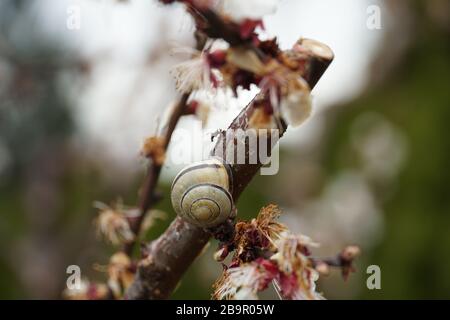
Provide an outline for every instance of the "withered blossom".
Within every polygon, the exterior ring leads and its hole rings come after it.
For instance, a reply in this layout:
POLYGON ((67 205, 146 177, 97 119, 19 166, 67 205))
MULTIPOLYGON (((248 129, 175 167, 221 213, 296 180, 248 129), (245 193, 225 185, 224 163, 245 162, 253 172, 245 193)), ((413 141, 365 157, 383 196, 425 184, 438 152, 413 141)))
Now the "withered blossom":
POLYGON ((115 209, 103 203, 99 202, 95 202, 94 206, 101 211, 100 212, 95 222, 97 229, 98 233, 104 236, 106 240, 115 245, 122 243, 126 243, 134 240, 135 236, 130 227, 130 225, 127 219, 127 213, 133 209, 128 209, 124 208, 120 201, 117 203, 115 209))
POLYGON ((223 261, 231 249, 236 251, 229 267, 225 269, 221 277, 216 283, 214 297, 218 299, 257 298, 257 293, 267 288, 269 282, 273 281, 281 297, 285 299, 306 299, 310 300, 323 299, 322 295, 316 291, 316 283, 320 273, 314 268, 318 266, 310 255, 310 247, 319 246, 307 236, 291 234, 285 225, 277 221, 281 213, 279 207, 273 204, 262 208, 257 217, 248 222, 240 222, 236 224, 234 241, 221 246, 215 255, 216 261, 223 261))
POLYGON ((115 298, 121 298, 126 289, 130 286, 134 279, 135 268, 130 259, 126 254, 122 252, 118 252, 111 257, 109 264, 107 268, 108 274, 108 286, 112 292, 115 298))
MULTIPOLYGON (((177 88, 182 92, 190 92, 196 90, 206 90, 218 87, 219 81, 231 88, 236 96, 238 87, 248 91, 253 83, 261 89, 262 95, 266 97, 264 108, 256 110, 250 120, 250 127, 257 129, 267 129, 278 128, 282 126, 282 119, 286 124, 297 126, 304 122, 311 114, 311 104, 310 89, 306 82, 301 76, 304 72, 304 64, 305 54, 296 47, 285 54, 281 53, 275 39, 260 41, 256 32, 256 27, 263 27, 262 21, 257 19, 245 18, 236 22, 228 21, 229 27, 235 31, 242 40, 251 43, 255 47, 238 45, 232 46, 225 50, 218 50, 211 52, 205 49, 201 52, 190 49, 192 59, 182 63, 175 67, 175 75, 177 82, 177 88)), ((215 6, 211 4, 210 9, 215 6)))
POLYGON ((255 221, 255 223, 259 231, 273 244, 284 234, 288 231, 287 227, 283 224, 277 221, 281 214, 281 211, 277 205, 271 204, 261 209, 255 221))
POLYGON ((232 48, 228 49, 226 58, 228 63, 234 64, 237 68, 251 72, 257 75, 261 76, 271 71, 272 66, 264 64, 258 57, 255 52, 242 47, 237 48, 232 48))
POLYGON ((316 282, 319 278, 319 274, 315 269, 312 261, 309 257, 310 253, 308 246, 318 246, 310 238, 302 235, 294 235, 287 233, 279 238, 275 243, 277 251, 270 259, 276 262, 281 273, 280 282, 281 293, 285 298, 290 299, 314 300, 323 299, 322 295, 316 292, 316 282))
POLYGON ((256 261, 244 264, 237 267, 230 268, 224 271, 222 275, 214 285, 213 299, 221 300, 225 299, 230 300, 230 299, 243 300, 253 300, 258 299, 257 292, 264 290, 273 279, 274 275, 260 263, 256 261))
POLYGON ((284 225, 276 221, 281 212, 276 205, 269 205, 261 209, 261 210, 257 217, 249 222, 238 222, 235 227, 234 245, 236 250, 235 253, 235 260, 244 262, 256 259, 262 252, 274 248, 274 242, 288 229, 284 225))
MULTIPOLYGON (((219 87, 219 81, 213 70, 211 63, 218 63, 213 60, 215 58, 210 56, 208 49, 201 51, 191 48, 178 48, 175 52, 185 53, 189 54, 191 58, 174 66, 171 72, 175 78, 177 90, 183 93, 188 93, 200 90, 209 90, 219 87)), ((209 48, 212 43, 208 43, 206 47, 209 48)))
POLYGON ((281 101, 293 94, 301 92, 308 95, 310 90, 305 80, 301 77, 299 73, 290 69, 281 63, 278 62, 273 64, 270 72, 265 75, 257 85, 261 88, 261 92, 265 93, 268 97, 275 114, 279 115, 281 101))

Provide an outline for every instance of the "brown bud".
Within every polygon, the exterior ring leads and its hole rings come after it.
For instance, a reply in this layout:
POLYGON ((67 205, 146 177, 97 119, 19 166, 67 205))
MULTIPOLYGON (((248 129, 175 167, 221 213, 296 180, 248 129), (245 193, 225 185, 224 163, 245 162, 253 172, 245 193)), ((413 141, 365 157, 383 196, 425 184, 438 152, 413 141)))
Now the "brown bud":
POLYGON ((164 137, 154 136, 146 139, 145 141, 141 152, 143 156, 147 158, 151 158, 157 165, 161 165, 164 163, 165 159, 165 145, 166 141, 164 137))
POLYGON ((348 246, 345 248, 344 249, 341 254, 341 258, 347 261, 351 261, 352 260, 357 256, 359 255, 361 251, 359 247, 357 246, 351 245, 353 246, 348 246))

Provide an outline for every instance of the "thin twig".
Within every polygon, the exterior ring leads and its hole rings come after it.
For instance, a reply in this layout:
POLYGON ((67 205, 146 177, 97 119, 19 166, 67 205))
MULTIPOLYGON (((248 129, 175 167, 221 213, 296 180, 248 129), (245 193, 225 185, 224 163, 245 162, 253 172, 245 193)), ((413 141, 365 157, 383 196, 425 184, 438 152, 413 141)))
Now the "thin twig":
MULTIPOLYGON (((131 256, 143 222, 148 211, 154 204, 157 198, 155 195, 155 191, 159 178, 162 167, 163 166, 150 159, 150 163, 148 167, 148 172, 143 184, 140 195, 139 206, 139 214, 136 220, 133 220, 130 224, 131 229, 136 236, 135 240, 125 244, 123 250, 127 255, 131 256)), ((183 94, 171 114, 164 137, 164 149, 167 150, 173 133, 179 120, 184 113, 190 94, 183 94)))
MULTIPOLYGON (((147 213, 159 198, 155 192, 162 166, 157 164, 153 161, 150 161, 147 172, 147 175, 143 183, 143 186, 141 190, 139 202, 139 214, 137 219, 130 221, 130 227, 136 236, 134 241, 125 244, 123 250, 128 256, 132 255, 137 239, 139 239, 141 227, 147 213)), ((167 151, 173 133, 180 118, 185 114, 186 106, 190 96, 190 93, 184 93, 176 105, 170 116, 164 138, 164 150, 167 151)), ((196 46, 197 50, 201 50, 204 48, 207 38, 205 34, 197 30, 194 34, 196 41, 196 46)))

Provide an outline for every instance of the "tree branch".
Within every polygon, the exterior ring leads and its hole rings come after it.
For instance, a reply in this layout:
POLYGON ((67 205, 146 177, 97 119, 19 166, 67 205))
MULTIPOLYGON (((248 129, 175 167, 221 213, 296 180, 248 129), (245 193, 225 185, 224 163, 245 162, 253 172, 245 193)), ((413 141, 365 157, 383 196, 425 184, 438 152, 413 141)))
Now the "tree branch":
MULTIPOLYGON (((126 299, 167 299, 175 288, 182 276, 202 250, 211 236, 210 232, 194 226, 177 217, 162 235, 143 250, 145 256, 140 263, 133 283, 126 292, 126 299)), ((330 48, 314 40, 302 39, 292 49, 305 55, 305 67, 302 75, 312 89, 314 87, 333 59, 333 54, 330 48)), ((232 193, 235 204, 239 196, 259 170, 263 163, 251 164, 247 160, 245 164, 231 164, 233 178, 232 193)), ((257 108, 256 102, 263 97, 260 93, 253 101, 249 103, 233 121, 228 129, 240 129, 245 130, 249 128, 249 121, 257 108)), ((227 154, 230 148, 236 148, 234 141, 235 137, 225 135, 221 136, 212 152, 213 156, 227 154), (226 150, 220 150, 223 146, 226 150)), ((280 137, 285 132, 286 128, 284 122, 280 130, 280 137)), ((249 156, 249 149, 247 145, 246 150, 246 161, 249 156)), ((277 141, 271 141, 272 146, 277 141)))
MULTIPOLYGON (((129 256, 131 256, 134 246, 138 237, 143 222, 148 211, 154 204, 158 198, 155 194, 155 189, 157 185, 161 171, 162 165, 150 159, 150 163, 148 167, 148 172, 143 184, 143 186, 140 192, 139 209, 140 214, 138 215, 137 219, 129 221, 131 229, 136 236, 135 240, 124 245, 123 251, 129 256)), ((172 113, 171 113, 166 132, 164 136, 164 150, 167 150, 169 144, 174 130, 179 119, 185 112, 187 102, 189 98, 190 94, 184 94, 177 103, 172 113)))
MULTIPOLYGON (((151 161, 148 167, 148 172, 143 184, 140 194, 139 201, 139 211, 140 213, 136 220, 130 220, 130 228, 136 236, 134 241, 124 244, 123 251, 129 256, 131 256, 135 245, 139 235, 142 224, 148 211, 157 201, 159 197, 157 195, 155 191, 159 178, 162 166, 161 164, 157 164, 155 161, 151 161)), ((191 93, 184 93, 176 105, 170 116, 164 138, 164 150, 167 151, 172 135, 180 118, 185 114, 187 103, 191 93)), ((205 34, 197 30, 194 34, 196 41, 196 48, 201 51, 205 45, 207 39, 205 34)))
POLYGON ((353 264, 354 259, 361 253, 359 247, 351 245, 345 248, 338 254, 336 256, 323 258, 310 258, 313 262, 315 269, 321 273, 327 275, 330 267, 340 268, 344 280, 348 280, 347 279, 350 273, 355 271, 353 264))

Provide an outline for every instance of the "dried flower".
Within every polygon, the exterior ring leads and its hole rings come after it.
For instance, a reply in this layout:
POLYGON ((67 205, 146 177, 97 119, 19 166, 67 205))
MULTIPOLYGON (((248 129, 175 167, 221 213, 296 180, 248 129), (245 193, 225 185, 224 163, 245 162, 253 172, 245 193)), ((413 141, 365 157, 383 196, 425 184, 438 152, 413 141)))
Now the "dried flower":
POLYGON ((325 299, 322 294, 318 293, 316 290, 316 282, 319 278, 319 274, 316 270, 312 269, 306 269, 305 276, 301 283, 305 284, 305 286, 301 286, 294 290, 292 294, 292 300, 323 300, 325 299))
POLYGON ((114 209, 100 202, 95 202, 94 206, 100 210, 98 218, 96 220, 96 224, 98 232, 104 236, 108 241, 115 245, 122 243, 125 243, 133 241, 135 237, 134 233, 132 232, 128 221, 126 215, 126 210, 119 201, 114 209))
POLYGON ((237 48, 231 48, 228 50, 227 61, 233 64, 239 68, 247 71, 251 72, 256 75, 263 75, 268 72, 267 67, 258 57, 255 52, 244 48, 239 47, 237 48))
POLYGON ((285 83, 284 77, 278 70, 284 69, 276 59, 269 59, 266 61, 262 61, 253 50, 240 47, 235 48, 228 48, 227 63, 220 68, 224 83, 231 87, 234 90, 235 94, 238 87, 249 90, 252 83, 253 84, 257 84, 262 90, 264 92, 270 93, 270 88, 274 89, 274 93, 278 95, 278 87, 285 83))
POLYGON ((310 238, 300 235, 285 234, 276 241, 275 245, 278 251, 270 260, 276 261, 279 269, 283 273, 280 277, 280 286, 282 295, 286 298, 291 299, 305 299, 310 300, 323 299, 322 295, 316 292, 316 287, 315 283, 318 279, 319 273, 313 268, 313 264, 311 260, 308 256, 310 255, 308 246, 318 246, 310 238))
POLYGON ((166 141, 165 137, 159 136, 154 136, 147 138, 144 142, 141 152, 142 155, 147 158, 151 158, 154 162, 156 165, 160 166, 164 163, 165 159, 165 149, 166 141))
POLYGON ((258 85, 261 89, 261 93, 265 94, 267 97, 271 107, 273 113, 278 116, 279 114, 279 105, 281 98, 287 94, 287 91, 291 81, 296 81, 296 75, 292 72, 286 68, 281 65, 277 65, 277 68, 273 68, 271 72, 267 74, 259 81, 258 85))
POLYGON ((279 104, 281 99, 293 93, 300 91, 309 91, 309 87, 306 81, 302 78, 298 72, 295 72, 283 65, 272 60, 272 65, 267 70, 269 71, 261 80, 257 85, 261 88, 261 92, 267 95, 273 108, 275 113, 279 113, 279 104))
MULTIPOLYGON (((208 50, 199 51, 192 48, 179 48, 178 51, 191 54, 191 59, 178 64, 172 69, 172 73, 175 77, 177 90, 183 93, 189 93, 198 90, 208 90, 212 88, 217 88, 219 84, 216 76, 213 72, 211 63, 218 64, 219 62, 215 60, 216 56, 210 54, 208 50)), ((206 47, 210 47, 209 43, 206 47)))
POLYGON ((260 232, 273 244, 279 239, 280 239, 282 235, 286 233, 288 229, 284 224, 278 222, 277 220, 281 214, 281 211, 277 205, 271 204, 262 208, 259 213, 255 221, 257 227, 260 232))
POLYGON ((225 270, 214 286, 215 291, 213 297, 217 299, 258 299, 257 293, 267 288, 271 280, 280 298, 297 300, 320 300, 325 298, 316 290, 316 282, 321 274, 328 275, 330 266, 341 267, 345 277, 353 270, 352 261, 359 253, 359 248, 355 246, 348 246, 337 257, 328 259, 319 259, 311 256, 310 248, 318 246, 311 238, 303 235, 294 235, 290 233, 286 226, 277 221, 281 213, 279 207, 272 204, 262 208, 257 217, 248 222, 241 221, 235 224, 234 237, 222 239, 218 249, 214 255, 215 260, 221 262, 234 250, 234 255, 229 267, 224 266, 225 270))
POLYGON ((303 235, 293 235, 289 233, 283 233, 275 243, 275 247, 276 247, 278 251, 272 258, 272 259, 277 261, 279 265, 281 270, 286 273, 290 273, 297 269, 297 265, 305 265, 309 266, 310 264, 308 257, 310 254, 309 247, 315 247, 319 246, 308 237, 303 235))
POLYGON ((226 299, 247 300, 253 300, 258 299, 257 292, 265 289, 274 276, 270 269, 266 269, 260 261, 254 261, 254 262, 243 264, 243 265, 225 270, 219 280, 215 283, 214 288, 213 298, 220 300, 226 299))
POLYGON ((134 268, 129 257, 123 252, 118 252, 111 257, 108 267, 108 285, 112 292, 116 298, 120 298, 128 287, 130 286, 134 279, 134 268))
POLYGON ((236 249, 234 260, 238 262, 248 262, 258 258, 262 251, 269 250, 274 247, 274 243, 286 229, 284 225, 275 221, 280 216, 280 211, 276 205, 269 205, 261 210, 257 218, 253 219, 251 222, 238 222, 235 227, 234 245, 236 249))

